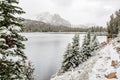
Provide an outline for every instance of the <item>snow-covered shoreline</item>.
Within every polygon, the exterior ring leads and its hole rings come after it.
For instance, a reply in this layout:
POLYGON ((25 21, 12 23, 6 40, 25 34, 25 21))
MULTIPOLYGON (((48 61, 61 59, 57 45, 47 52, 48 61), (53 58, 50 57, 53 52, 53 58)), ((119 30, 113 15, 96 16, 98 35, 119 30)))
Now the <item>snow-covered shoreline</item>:
MULTIPOLYGON (((82 34, 86 34, 86 32, 21 32, 25 34, 28 33, 35 33, 48 34, 77 34, 75 33, 82 34)), ((102 36, 106 36, 107 32, 95 32, 96 34, 102 36)), ((92 33, 91 32, 91 34, 92 34, 92 33)))
POLYGON ((101 50, 97 51, 97 54, 89 59, 89 60, 82 64, 77 68, 72 71, 69 71, 61 75, 53 75, 55 76, 50 79, 53 80, 120 80, 120 54, 119 50, 120 46, 119 39, 117 38, 113 40, 109 43, 103 48, 101 50))

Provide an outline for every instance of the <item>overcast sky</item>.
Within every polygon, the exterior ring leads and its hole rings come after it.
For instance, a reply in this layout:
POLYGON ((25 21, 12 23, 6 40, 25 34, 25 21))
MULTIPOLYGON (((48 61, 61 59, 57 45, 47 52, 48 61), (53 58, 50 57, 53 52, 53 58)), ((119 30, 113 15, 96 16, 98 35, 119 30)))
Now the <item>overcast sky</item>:
POLYGON ((41 13, 42 12, 50 12, 52 14, 56 13, 60 15, 62 17, 69 21, 73 24, 94 24, 98 25, 105 26, 107 21, 109 20, 109 16, 117 10, 120 9, 120 0, 20 0, 20 5, 23 9, 27 13, 23 15, 24 18, 33 19, 35 19, 37 15, 41 13))

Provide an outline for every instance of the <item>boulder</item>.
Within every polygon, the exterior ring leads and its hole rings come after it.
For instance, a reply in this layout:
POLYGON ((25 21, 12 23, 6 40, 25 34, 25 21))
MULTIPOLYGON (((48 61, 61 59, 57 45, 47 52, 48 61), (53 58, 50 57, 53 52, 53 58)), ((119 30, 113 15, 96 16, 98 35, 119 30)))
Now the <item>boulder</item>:
POLYGON ((111 79, 116 78, 117 80, 116 72, 113 72, 107 75, 105 75, 106 78, 111 79))

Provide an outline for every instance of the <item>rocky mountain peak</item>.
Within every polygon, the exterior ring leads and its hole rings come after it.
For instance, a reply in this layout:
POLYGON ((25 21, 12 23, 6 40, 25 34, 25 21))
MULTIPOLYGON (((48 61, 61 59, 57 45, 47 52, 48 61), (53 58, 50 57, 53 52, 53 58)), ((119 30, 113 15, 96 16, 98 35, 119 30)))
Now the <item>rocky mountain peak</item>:
POLYGON ((39 14, 37 18, 37 20, 47 23, 51 24, 52 25, 62 26, 60 25, 64 26, 69 26, 67 27, 71 26, 71 23, 63 18, 58 14, 51 14, 48 12, 44 12, 40 14, 39 14))

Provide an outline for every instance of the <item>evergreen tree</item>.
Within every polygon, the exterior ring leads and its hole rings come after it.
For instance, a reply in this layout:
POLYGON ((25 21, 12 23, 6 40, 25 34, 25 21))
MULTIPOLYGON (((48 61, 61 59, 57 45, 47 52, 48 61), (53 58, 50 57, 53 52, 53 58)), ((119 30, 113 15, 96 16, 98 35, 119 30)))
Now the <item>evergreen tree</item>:
POLYGON ((86 45, 89 45, 91 40, 91 32, 89 31, 88 31, 86 36, 85 34, 84 40, 82 46, 82 47, 86 45))
POLYGON ((61 71, 63 73, 69 70, 72 66, 72 64, 70 60, 71 60, 72 52, 72 48, 70 43, 69 43, 66 50, 64 55, 62 64, 61 71))
POLYGON ((86 34, 88 35, 85 35, 82 47, 80 51, 81 56, 81 60, 79 61, 83 62, 87 60, 87 59, 93 55, 92 53, 93 51, 98 49, 99 47, 99 43, 97 39, 95 33, 94 35, 92 39, 91 40, 91 35, 90 31, 86 34))
POLYGON ((97 50, 99 47, 99 43, 97 39, 96 34, 94 34, 93 38, 92 38, 90 46, 91 46, 91 51, 97 50))
POLYGON ((23 67, 24 67, 23 65, 27 57, 25 55, 23 51, 25 48, 23 43, 21 42, 24 41, 27 39, 24 37, 17 33, 20 32, 24 29, 23 28, 21 22, 22 20, 23 22, 23 19, 15 16, 16 15, 23 14, 24 12, 21 8, 16 6, 19 2, 17 1, 19 0, 0 0, 0 79, 3 80, 20 80, 24 79, 24 74, 23 67))
POLYGON ((31 62, 27 62, 24 64, 24 68, 25 80, 34 80, 34 76, 33 75, 34 71, 33 64, 32 66, 31 62))
POLYGON ((119 34, 120 21, 120 10, 116 11, 115 16, 113 14, 110 16, 110 20, 107 24, 108 38, 113 38, 117 37, 118 32, 119 34))
POLYGON ((71 59, 73 60, 71 60, 73 64, 72 65, 73 68, 77 67, 80 63, 79 58, 80 60, 80 56, 79 52, 80 54, 79 49, 80 49, 79 46, 79 34, 75 34, 74 39, 73 37, 72 48, 72 55, 71 59))
POLYGON ((91 47, 90 45, 91 39, 91 34, 89 30, 87 34, 88 35, 85 35, 84 39, 80 53, 82 57, 83 58, 79 61, 83 62, 86 61, 90 56, 91 58, 91 53, 90 55, 91 51, 91 47))
POLYGON ((115 23, 116 25, 115 20, 113 13, 110 17, 110 20, 108 24, 107 22, 107 27, 108 33, 108 35, 109 33, 108 38, 112 38, 113 35, 116 34, 117 30, 116 32, 116 28, 115 23))
POLYGON ((66 50, 63 61, 61 69, 61 73, 62 71, 63 73, 69 70, 73 70, 71 69, 75 68, 80 64, 79 60, 80 56, 79 51, 79 35, 77 34, 76 33, 73 39, 72 45, 70 44, 68 44, 67 50, 66 50))

